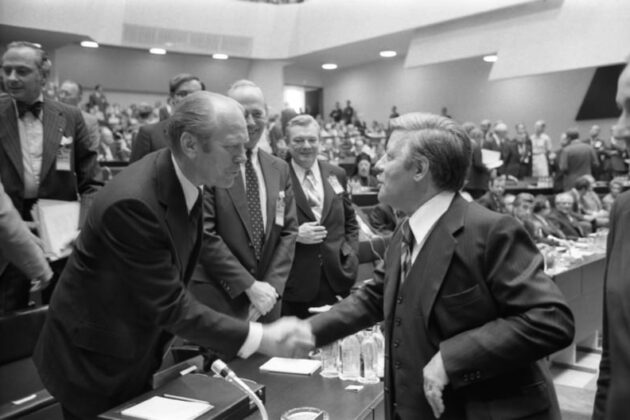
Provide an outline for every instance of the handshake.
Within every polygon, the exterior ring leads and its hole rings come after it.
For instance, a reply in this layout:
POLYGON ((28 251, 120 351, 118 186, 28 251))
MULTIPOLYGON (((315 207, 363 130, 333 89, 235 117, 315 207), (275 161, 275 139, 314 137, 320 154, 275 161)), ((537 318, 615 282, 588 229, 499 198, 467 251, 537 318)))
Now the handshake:
POLYGON ((284 317, 270 324, 263 324, 263 336, 258 351, 268 356, 293 357, 306 357, 309 351, 315 347, 315 341, 309 322, 295 317, 284 317))

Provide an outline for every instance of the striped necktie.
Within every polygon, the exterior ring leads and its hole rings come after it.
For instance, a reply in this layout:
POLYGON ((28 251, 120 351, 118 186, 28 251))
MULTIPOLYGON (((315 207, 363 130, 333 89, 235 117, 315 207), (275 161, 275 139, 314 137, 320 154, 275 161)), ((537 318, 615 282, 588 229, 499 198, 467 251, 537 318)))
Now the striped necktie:
POLYGON ((409 219, 407 218, 403 223, 401 227, 402 234, 401 247, 401 284, 405 280, 412 266, 412 255, 415 239, 412 231, 409 225, 409 219))
POLYGON ((253 167, 252 160, 252 152, 250 148, 246 152, 247 160, 245 164, 246 195, 251 222, 252 234, 253 235, 252 242, 256 259, 260 261, 262 247, 264 236, 264 226, 261 208, 259 188, 258 177, 253 167))
POLYGON ((311 169, 306 170, 306 171, 303 183, 303 189, 309 205, 318 222, 320 221, 322 212, 321 204, 321 200, 317 191, 315 187, 315 177, 311 169))

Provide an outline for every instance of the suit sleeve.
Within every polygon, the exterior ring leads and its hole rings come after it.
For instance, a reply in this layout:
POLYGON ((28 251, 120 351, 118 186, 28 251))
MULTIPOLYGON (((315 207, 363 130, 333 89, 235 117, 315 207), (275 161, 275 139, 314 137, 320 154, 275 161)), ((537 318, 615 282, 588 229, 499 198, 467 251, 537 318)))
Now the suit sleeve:
POLYGON ((52 271, 41 249, 35 242, 34 237, 31 233, 14 207, 10 198, 5 192, 0 182, 0 263, 4 260, 12 263, 18 267, 29 279, 44 279, 49 280, 52 276, 52 271))
POLYGON ((344 220, 345 240, 352 248, 355 254, 358 255, 359 243, 358 245, 359 228, 354 209, 349 195, 347 192, 347 178, 345 172, 339 174, 344 190, 343 196, 344 220))
POLYGON ((151 152, 151 138, 149 133, 145 126, 142 126, 137 133, 132 142, 131 154, 130 157, 129 162, 132 163, 140 159, 147 154, 151 152))
MULTIPOLYGON (((273 256, 263 280, 274 286, 280 295, 282 295, 290 271, 292 266, 295 253, 298 225, 295 202, 291 180, 290 171, 288 165, 283 165, 283 169, 281 178, 284 182, 285 209, 284 220, 284 225, 282 229, 278 243, 274 251, 273 256)), ((267 217, 272 217, 275 215, 267 215, 267 217)))
POLYGON ((82 115, 78 109, 72 109, 75 127, 75 170, 77 178, 78 191, 82 198, 84 198, 98 191, 103 185, 98 179, 100 172, 100 167, 97 160, 97 150, 92 147, 92 141, 90 138, 82 115))
POLYGON ((484 281, 497 306, 498 317, 476 328, 467 330, 448 338, 440 343, 440 350, 451 385, 456 388, 494 377, 540 359, 569 345, 574 337, 574 319, 559 289, 543 271, 543 260, 535 245, 525 230, 513 219, 507 216, 497 220, 488 232, 482 258, 484 281))
POLYGON ((152 322, 173 334, 177 335, 208 348, 222 357, 234 357, 244 342, 249 330, 248 323, 217 312, 196 301, 184 286, 179 268, 172 262, 175 258, 171 243, 159 222, 157 216, 144 204, 136 200, 125 200, 117 203, 106 210, 103 215, 103 229, 102 240, 113 253, 117 264, 118 271, 124 273, 130 281, 126 282, 127 291, 134 299, 136 313, 141 314, 145 322, 152 322))

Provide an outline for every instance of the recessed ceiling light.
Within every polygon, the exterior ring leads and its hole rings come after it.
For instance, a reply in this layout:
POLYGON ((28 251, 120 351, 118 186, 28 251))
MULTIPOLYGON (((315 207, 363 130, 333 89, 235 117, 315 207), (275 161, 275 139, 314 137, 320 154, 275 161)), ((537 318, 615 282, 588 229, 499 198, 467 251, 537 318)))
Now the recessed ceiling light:
POLYGON ((92 41, 83 41, 79 44, 83 47, 88 48, 98 48, 99 46, 100 45, 96 42, 92 41))
POLYGON ((152 48, 148 51, 152 54, 160 55, 164 55, 166 54, 166 50, 161 48, 152 48))
POLYGON ((213 60, 214 59, 221 60, 226 60, 230 57, 226 54, 222 53, 216 53, 212 55, 213 60))
POLYGON ((42 48, 42 45, 39 43, 37 43, 33 42, 32 44, 36 46, 38 48, 42 48))
POLYGON ((331 63, 327 63, 322 65, 322 68, 326 70, 334 70, 338 68, 337 64, 331 63))
POLYGON ((495 54, 490 54, 492 55, 487 55, 483 57, 483 61, 488 62, 490 63, 495 62, 498 60, 498 56, 495 54))
POLYGON ((382 57, 387 58, 395 57, 397 54, 397 52, 392 50, 383 50, 385 51, 380 51, 379 55, 382 57))

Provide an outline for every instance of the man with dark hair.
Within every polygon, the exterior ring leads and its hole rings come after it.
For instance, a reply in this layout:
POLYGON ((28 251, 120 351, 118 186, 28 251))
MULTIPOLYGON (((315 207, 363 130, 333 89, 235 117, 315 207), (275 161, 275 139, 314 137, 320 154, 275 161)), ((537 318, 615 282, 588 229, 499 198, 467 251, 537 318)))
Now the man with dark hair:
MULTIPOLYGON (((81 85, 77 82, 70 80, 65 80, 60 86, 58 91, 59 101, 68 105, 79 108, 79 105, 82 99, 83 90, 81 85)), ((98 149, 100 142, 100 136, 98 119, 93 115, 82 110, 80 111, 84 119, 91 143, 90 147, 94 150, 98 149)))
MULTIPOLYGON (((611 213, 610 231, 607 244, 607 256, 604 281, 603 349, 594 408, 593 420, 622 419, 627 417, 630 394, 630 262, 628 251, 630 244, 630 192, 625 192, 619 196, 613 205, 611 213)), ((628 64, 618 80, 617 102, 622 110, 621 116, 613 131, 615 139, 620 142, 624 142, 630 148, 630 66, 628 64)))
POLYGON ((359 226, 347 190, 347 177, 344 170, 336 166, 317 160, 320 144, 320 128, 316 120, 310 115, 302 115, 292 118, 287 127, 287 135, 291 157, 290 164, 299 227, 294 260, 285 289, 282 304, 282 314, 305 318, 309 316, 308 308, 331 304, 337 301, 337 296, 346 296, 355 282, 358 268, 358 244, 359 226))
POLYGON ((559 407, 545 357, 572 343, 574 329, 573 318, 561 292, 543 270, 543 258, 527 233, 513 217, 492 212, 462 198, 458 192, 462 188, 470 160, 471 148, 468 137, 453 120, 434 115, 417 113, 404 115, 392 121, 393 132, 387 147, 387 153, 376 165, 382 169, 383 184, 378 198, 410 216, 393 235, 381 269, 376 270, 375 277, 329 311, 309 319, 318 347, 384 320, 386 330, 385 407, 387 419, 412 420, 438 417, 442 419, 516 418, 560 419, 559 407))
POLYGON ((232 99, 208 92, 198 92, 184 99, 171 118, 169 129, 169 148, 160 150, 131 165, 109 182, 95 200, 50 304, 48 315, 34 353, 34 360, 46 389, 61 403, 66 419, 91 418, 148 390, 151 377, 161 364, 163 355, 173 335, 204 345, 221 357, 248 356, 257 350, 269 355, 285 355, 283 346, 298 338, 311 347, 309 334, 285 336, 283 332, 299 327, 299 320, 284 319, 275 324, 250 323, 216 312, 195 300, 186 287, 197 260, 202 238, 202 193, 199 186, 229 188, 240 172, 247 135, 242 107, 232 99))
POLYGON ((560 155, 559 162, 559 169, 563 176, 562 180, 564 191, 568 191, 573 188, 576 180, 583 175, 592 175, 594 170, 599 166, 599 161, 596 153, 593 147, 579 139, 580 135, 577 129, 568 129, 566 134, 569 144, 565 147, 560 155))
MULTIPOLYGON (((165 119, 158 122, 144 125, 140 127, 138 132, 132 142, 132 146, 130 162, 134 162, 140 159, 145 155, 168 146, 168 138, 166 132, 169 123, 169 119, 165 119)), ((185 73, 174 76, 169 82, 169 91, 171 107, 175 108, 179 102, 188 95, 195 92, 205 90, 205 85, 198 77, 185 73)))
POLYGON ((297 222, 289 167, 286 162, 265 152, 258 146, 267 122, 267 107, 261 89, 251 81, 241 80, 233 84, 227 94, 244 107, 249 139, 245 145, 247 160, 241 166, 239 174, 231 188, 215 188, 205 193, 204 240, 199 261, 192 277, 191 290, 198 300, 216 310, 243 319, 257 319, 262 316, 261 321, 266 322, 279 318, 281 306, 280 302, 293 260, 297 230, 297 222))
MULTIPOLYGON (((31 209, 39 198, 74 201, 79 197, 88 204, 89 198, 102 185, 96 179, 99 172, 96 149, 92 148, 84 120, 79 109, 54 101, 43 98, 42 92, 52 65, 46 52, 37 45, 22 41, 9 44, 1 62, 4 85, 8 94, 0 96, 0 181, 24 220, 32 222, 31 209)), ((21 309, 27 306, 30 281, 10 265, 0 277, 0 313, 21 309)), ((53 268, 58 274, 63 268, 65 259, 53 263, 53 268)), ((31 227, 36 228, 35 224, 31 222, 31 227)))

